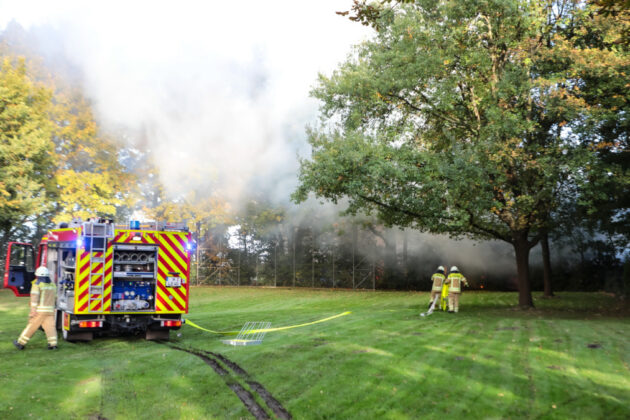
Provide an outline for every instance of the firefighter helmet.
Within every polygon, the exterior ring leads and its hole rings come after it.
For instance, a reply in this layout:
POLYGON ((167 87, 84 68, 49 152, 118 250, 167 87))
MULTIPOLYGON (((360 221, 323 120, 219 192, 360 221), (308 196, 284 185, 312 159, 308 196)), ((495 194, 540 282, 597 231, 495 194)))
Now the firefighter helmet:
POLYGON ((35 276, 38 277, 48 277, 49 275, 49 270, 44 266, 39 266, 35 272, 35 276))
POLYGON ((450 272, 457 272, 459 271, 457 267, 456 266, 452 266, 450 269, 450 272))
POLYGON ((437 269, 437 271, 441 271, 444 272, 445 270, 446 269, 442 266, 439 266, 437 269))

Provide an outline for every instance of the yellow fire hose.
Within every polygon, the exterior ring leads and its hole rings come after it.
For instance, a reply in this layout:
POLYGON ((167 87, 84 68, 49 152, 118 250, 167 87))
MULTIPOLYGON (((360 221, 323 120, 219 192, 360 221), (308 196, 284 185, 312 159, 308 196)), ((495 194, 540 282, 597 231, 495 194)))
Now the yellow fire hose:
MULTIPOLYGON (((288 326, 271 328, 250 331, 247 333, 267 332, 271 332, 285 330, 302 327, 308 326, 329 321, 340 317, 345 316, 351 313, 350 310, 342 313, 322 319, 306 323, 288 326)), ((224 335, 237 335, 240 331, 216 331, 204 328, 196 324, 192 321, 186 318, 185 324, 204 331, 215 334, 224 335)))
POLYGON ((448 307, 449 284, 443 284, 441 295, 441 297, 440 306, 443 311, 446 311, 448 307))

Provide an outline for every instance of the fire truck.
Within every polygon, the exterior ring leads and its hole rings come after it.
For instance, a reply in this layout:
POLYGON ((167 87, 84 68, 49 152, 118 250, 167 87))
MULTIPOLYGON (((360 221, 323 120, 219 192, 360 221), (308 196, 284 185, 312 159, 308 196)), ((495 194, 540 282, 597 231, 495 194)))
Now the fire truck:
POLYGON ((4 278, 4 287, 12 290, 16 296, 29 296, 35 270, 38 266, 47 266, 51 279, 57 286, 56 321, 66 341, 91 341, 95 335, 131 333, 142 334, 149 340, 168 340, 170 330, 178 330, 182 324, 182 315, 188 313, 191 251, 193 247, 191 235, 184 223, 153 222, 141 224, 135 220, 126 225, 115 225, 112 220, 92 219, 60 225, 48 231, 39 244, 36 255, 32 243, 9 242, 4 278))

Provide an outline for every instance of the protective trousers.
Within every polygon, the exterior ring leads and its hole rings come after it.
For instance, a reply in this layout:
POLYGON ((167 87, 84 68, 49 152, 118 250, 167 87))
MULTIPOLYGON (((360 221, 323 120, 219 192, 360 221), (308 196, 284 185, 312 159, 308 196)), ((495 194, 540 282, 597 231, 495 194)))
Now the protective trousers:
POLYGON ((18 339, 18 343, 22 345, 26 345, 32 336, 39 328, 41 326, 46 334, 49 347, 50 346, 57 346, 57 332, 55 326, 54 314, 50 313, 38 313, 30 320, 28 324, 18 339))
POLYGON ((437 298, 438 299, 438 303, 436 303, 436 307, 438 307, 441 293, 441 291, 434 291, 432 290, 431 292, 429 305, 430 304, 434 301, 433 300, 437 298))
POLYGON ((453 311, 457 313, 459 308, 459 300, 461 293, 454 292, 450 292, 448 296, 449 306, 449 311, 453 311))

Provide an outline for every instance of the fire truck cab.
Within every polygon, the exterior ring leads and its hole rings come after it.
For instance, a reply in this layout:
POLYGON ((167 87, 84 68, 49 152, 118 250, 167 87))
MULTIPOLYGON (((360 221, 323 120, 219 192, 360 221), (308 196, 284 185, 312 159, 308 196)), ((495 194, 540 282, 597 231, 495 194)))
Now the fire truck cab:
POLYGON ((168 339, 170 330, 181 328, 182 315, 188 313, 190 268, 192 241, 191 235, 183 223, 147 223, 131 222, 127 225, 115 225, 112 220, 94 219, 83 222, 77 221, 49 230, 39 245, 37 255, 31 243, 11 242, 8 247, 4 279, 4 287, 12 290, 16 296, 29 296, 35 270, 38 266, 47 266, 51 279, 57 286, 56 318, 64 339, 70 341, 89 341, 98 333, 127 333, 144 334, 148 340, 168 339))

